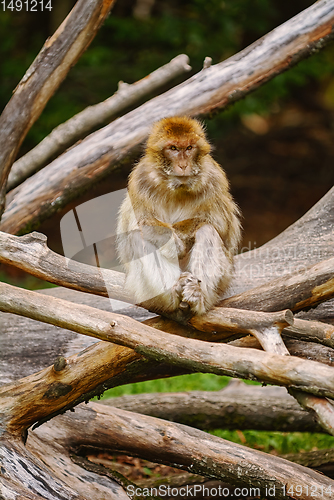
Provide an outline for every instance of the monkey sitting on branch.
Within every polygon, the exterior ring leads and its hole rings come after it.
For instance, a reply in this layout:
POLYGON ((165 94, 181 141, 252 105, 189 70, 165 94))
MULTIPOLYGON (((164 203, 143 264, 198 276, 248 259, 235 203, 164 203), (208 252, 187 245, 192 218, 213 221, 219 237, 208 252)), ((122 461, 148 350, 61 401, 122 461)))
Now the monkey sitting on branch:
POLYGON ((173 117, 164 119, 154 124, 147 142, 145 155, 133 170, 129 178, 128 193, 120 209, 117 231, 117 244, 119 258, 126 270, 126 287, 133 295, 136 303, 140 303, 152 311, 170 313, 181 310, 188 313, 202 315, 215 304, 229 285, 233 270, 233 257, 237 250, 240 240, 239 211, 230 194, 228 181, 224 172, 210 155, 210 147, 201 124, 196 120, 185 117, 173 117))

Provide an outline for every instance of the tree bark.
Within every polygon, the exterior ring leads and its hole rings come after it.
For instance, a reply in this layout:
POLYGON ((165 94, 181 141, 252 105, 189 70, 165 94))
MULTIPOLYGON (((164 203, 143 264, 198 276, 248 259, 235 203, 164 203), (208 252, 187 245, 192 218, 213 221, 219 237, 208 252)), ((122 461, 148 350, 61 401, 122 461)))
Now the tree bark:
POLYGON ((247 48, 222 63, 205 68, 199 73, 182 84, 162 95, 155 98, 88 137, 77 146, 68 151, 10 193, 8 205, 3 217, 0 229, 6 232, 20 234, 30 231, 42 221, 66 205, 79 194, 110 173, 121 160, 131 155, 145 139, 152 123, 165 116, 186 114, 194 116, 206 114, 223 108, 246 95, 281 72, 285 71, 329 42, 334 36, 333 26, 334 20, 334 0, 319 0, 310 7, 274 30, 247 48))
POLYGON ((80 405, 74 413, 57 417, 51 422, 30 433, 27 443, 27 449, 52 467, 54 463, 46 453, 38 447, 40 441, 53 446, 56 435, 58 444, 64 449, 73 448, 77 449, 81 446, 109 449, 144 458, 159 463, 166 463, 208 477, 215 477, 235 485, 260 488, 261 496, 265 496, 265 487, 275 487, 275 498, 284 498, 283 493, 292 487, 296 493, 286 495, 292 498, 310 499, 311 487, 315 492, 315 498, 332 499, 330 488, 334 488, 334 481, 309 469, 277 457, 244 447, 186 426, 90 402, 87 406, 80 405), (305 487, 299 496, 296 485, 308 485, 308 491, 305 487))
POLYGON ((4 208, 7 178, 20 146, 30 128, 40 115, 48 101, 64 79, 68 72, 91 42, 112 7, 114 0, 79 0, 74 8, 51 38, 49 38, 15 90, 14 94, 4 110, 0 118, 0 218, 4 208))
POLYGON ((101 403, 110 406, 180 423, 203 430, 220 429, 244 429, 287 432, 324 432, 323 428, 315 422, 311 415, 300 407, 293 397, 288 394, 285 388, 277 387, 247 385, 239 380, 233 379, 226 388, 219 391, 195 391, 176 393, 153 393, 114 397, 102 400, 101 403))
MULTIPOLYGON (((138 360, 140 354, 156 362, 166 362, 186 370, 199 371, 250 379, 286 386, 293 389, 305 391, 317 396, 334 398, 333 384, 334 372, 332 368, 316 362, 249 349, 241 349, 228 345, 223 345, 179 337, 171 334, 167 336, 155 329, 118 314, 100 311, 88 306, 78 305, 32 292, 18 289, 9 285, 1 284, 0 307, 3 311, 19 313, 82 333, 122 345, 135 351, 123 350, 111 344, 99 343, 92 347, 86 355, 82 353, 66 360, 62 358, 51 367, 18 382, 0 389, 0 396, 3 400, 0 406, 2 424, 13 434, 20 435, 31 425, 41 419, 48 418, 61 410, 87 398, 86 394, 95 389, 110 377, 111 365, 115 376, 123 371, 130 361, 138 360)), ((239 316, 242 320, 249 315, 249 311, 227 310, 233 313, 233 329, 239 316)), ((285 317, 284 313, 271 313, 274 322, 278 321, 283 323, 285 317)), ((263 314, 267 323, 268 313, 251 313, 261 319, 256 321, 263 322, 263 314)), ((320 400, 318 406, 324 407, 324 403, 320 400)), ((331 409, 326 408, 327 418, 331 409)), ((250 315, 250 322, 254 320, 250 315)), ((240 329, 244 331, 244 324, 240 329)))
POLYGON ((154 71, 149 75, 133 84, 127 84, 119 81, 119 87, 116 93, 101 103, 88 107, 64 123, 57 127, 34 148, 14 163, 8 177, 7 186, 7 192, 20 184, 28 177, 40 169, 70 146, 93 130, 113 119, 124 111, 127 107, 135 105, 142 98, 155 91, 176 77, 190 70, 188 55, 181 54, 173 59, 167 64, 154 71))

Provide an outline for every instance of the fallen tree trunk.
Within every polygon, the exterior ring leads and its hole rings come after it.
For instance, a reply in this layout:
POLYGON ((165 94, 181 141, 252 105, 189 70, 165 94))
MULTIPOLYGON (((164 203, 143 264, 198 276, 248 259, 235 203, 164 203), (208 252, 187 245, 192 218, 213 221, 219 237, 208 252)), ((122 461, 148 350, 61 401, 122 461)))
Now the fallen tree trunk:
POLYGON ((100 401, 105 405, 188 425, 202 430, 221 429, 248 429, 287 432, 324 432, 323 428, 315 422, 309 413, 301 408, 294 398, 288 394, 285 388, 247 385, 239 380, 232 380, 227 387, 219 391, 195 391, 176 393, 156 393, 140 394, 110 398, 100 401))
POLYGON ((145 139, 153 122, 163 117, 184 114, 193 116, 207 114, 224 107, 239 99, 280 73, 288 69, 332 40, 334 33, 332 28, 334 21, 334 0, 319 0, 310 7, 274 30, 244 50, 219 64, 206 68, 182 84, 162 95, 155 98, 88 137, 79 144, 62 155, 10 193, 0 229, 5 232, 21 234, 36 227, 41 221, 50 216, 96 182, 109 174, 122 159, 129 157, 145 139))
MULTIPOLYGON (((63 456, 69 448, 80 450, 80 447, 90 447, 108 450, 114 450, 140 457, 159 463, 166 463, 208 477, 214 477, 236 485, 252 488, 259 488, 256 496, 265 496, 270 486, 275 489, 275 498, 294 498, 309 499, 311 490, 315 492, 315 498, 332 499, 331 489, 334 485, 334 481, 309 469, 274 456, 244 447, 186 426, 90 402, 88 406, 79 406, 74 413, 63 416, 59 416, 30 434, 27 443, 27 450, 48 464, 51 470, 58 466, 54 459, 55 448, 55 435, 63 456), (296 490, 296 485, 303 485, 302 491, 296 490), (45 445, 41 449, 41 442, 45 445)), ((60 471, 63 480, 71 484, 73 478, 60 471)))

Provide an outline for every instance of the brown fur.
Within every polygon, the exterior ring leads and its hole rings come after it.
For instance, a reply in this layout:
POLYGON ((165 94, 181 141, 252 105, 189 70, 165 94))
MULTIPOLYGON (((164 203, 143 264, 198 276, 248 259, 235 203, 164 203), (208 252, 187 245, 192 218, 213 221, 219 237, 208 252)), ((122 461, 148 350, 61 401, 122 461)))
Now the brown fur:
POLYGON ((203 128, 198 121, 185 117, 165 118, 154 125, 148 140, 144 157, 134 168, 129 178, 128 195, 121 208, 118 226, 118 252, 127 274, 126 282, 137 302, 143 302, 153 310, 171 312, 179 308, 187 309, 196 314, 202 314, 216 303, 230 283, 233 270, 233 256, 237 250, 240 238, 239 212, 229 192, 229 186, 225 173, 210 155, 210 146, 206 139, 203 128))

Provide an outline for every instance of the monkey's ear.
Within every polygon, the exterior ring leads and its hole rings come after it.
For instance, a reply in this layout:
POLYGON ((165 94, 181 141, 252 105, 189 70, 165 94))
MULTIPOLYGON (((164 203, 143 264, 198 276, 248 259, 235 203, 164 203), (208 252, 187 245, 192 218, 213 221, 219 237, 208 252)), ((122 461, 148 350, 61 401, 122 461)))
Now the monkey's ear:
POLYGON ((197 145, 202 155, 210 154, 212 148, 208 141, 207 141, 205 137, 199 137, 198 142, 197 140, 197 145))

